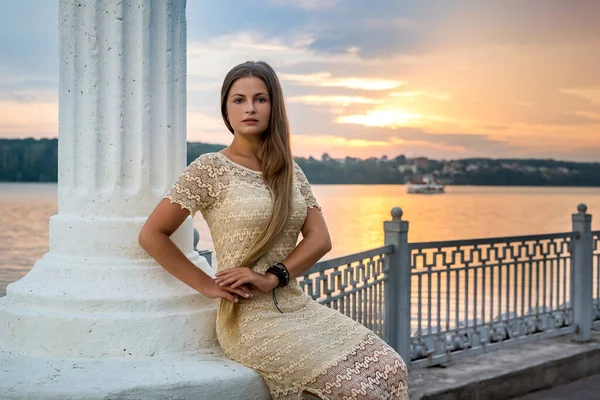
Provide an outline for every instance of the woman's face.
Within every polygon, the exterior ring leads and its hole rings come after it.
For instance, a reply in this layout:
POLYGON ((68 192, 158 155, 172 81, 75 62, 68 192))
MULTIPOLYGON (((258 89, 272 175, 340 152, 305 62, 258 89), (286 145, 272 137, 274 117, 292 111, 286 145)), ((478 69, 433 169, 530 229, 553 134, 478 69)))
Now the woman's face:
POLYGON ((259 136, 263 134, 269 127, 271 111, 271 100, 268 93, 268 88, 262 79, 255 77, 246 77, 238 79, 234 82, 229 91, 226 106, 228 119, 236 134, 259 136))

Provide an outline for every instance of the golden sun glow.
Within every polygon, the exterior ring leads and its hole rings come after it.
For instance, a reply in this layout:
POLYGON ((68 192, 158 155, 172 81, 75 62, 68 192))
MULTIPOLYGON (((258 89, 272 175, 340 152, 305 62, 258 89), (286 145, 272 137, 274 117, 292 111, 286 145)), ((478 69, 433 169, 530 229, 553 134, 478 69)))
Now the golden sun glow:
POLYGON ((422 114, 413 113, 400 110, 386 109, 379 110, 370 110, 362 115, 355 115, 341 116, 336 119, 336 122, 343 123, 358 124, 366 126, 385 127, 394 127, 413 126, 423 119, 422 114))
POLYGON ((331 96, 310 95, 291 97, 286 100, 291 103, 297 103, 313 105, 336 105, 347 106, 353 104, 379 104, 384 103, 384 101, 360 96, 331 96))
POLYGON ((361 139, 349 139, 344 137, 331 135, 319 135, 317 136, 296 136, 293 138, 294 146, 313 148, 321 146, 328 149, 337 148, 337 149, 352 148, 364 148, 385 147, 391 144, 387 141, 361 139))

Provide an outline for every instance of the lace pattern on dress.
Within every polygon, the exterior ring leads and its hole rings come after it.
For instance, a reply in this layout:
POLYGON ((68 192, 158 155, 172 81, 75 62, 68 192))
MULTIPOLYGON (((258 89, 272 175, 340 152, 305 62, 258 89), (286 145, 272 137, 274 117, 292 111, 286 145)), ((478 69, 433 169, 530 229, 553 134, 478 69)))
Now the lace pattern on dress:
MULTIPOLYGON (((407 370, 406 365, 393 349, 382 340, 373 334, 368 334, 362 342, 357 346, 342 360, 314 379, 303 391, 307 394, 311 394, 322 400, 345 399, 371 399, 376 400, 395 399, 408 400, 407 381, 407 370)), ((304 398, 311 398, 309 395, 304 398)))
POLYGON ((199 210, 206 210, 217 202, 223 189, 227 186, 227 168, 220 166, 214 164, 214 157, 208 154, 200 156, 195 160, 182 172, 177 181, 173 184, 168 192, 164 197, 190 211, 192 216, 199 210))

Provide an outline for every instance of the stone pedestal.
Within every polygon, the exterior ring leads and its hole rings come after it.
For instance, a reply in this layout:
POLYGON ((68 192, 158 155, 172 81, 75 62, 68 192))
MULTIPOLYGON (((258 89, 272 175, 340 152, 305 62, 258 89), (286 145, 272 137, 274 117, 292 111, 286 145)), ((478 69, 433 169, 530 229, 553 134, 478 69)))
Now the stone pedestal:
MULTIPOLYGON (((7 287, 7 296, 0 300, 0 393, 11 393, 18 398, 51 398, 56 392, 65 398, 96 398, 91 392, 69 392, 69 385, 77 386, 75 376, 84 377, 90 386, 101 385, 103 390, 96 391, 99 399, 116 389, 125 393, 138 387, 160 388, 163 384, 195 387, 194 375, 202 385, 202 391, 215 398, 210 379, 219 371, 238 369, 243 379, 238 383, 214 379, 213 385, 235 391, 241 383, 255 382, 259 394, 268 393, 257 374, 225 359, 219 352, 214 329, 217 302, 205 298, 170 275, 138 246, 137 236, 146 218, 186 165, 186 49, 185 0, 60 0, 59 174, 58 193, 59 211, 50 221, 50 250, 25 277, 7 287), (154 371, 152 383, 137 375, 154 371), (213 352, 209 364, 202 361, 209 349, 213 352), (183 372, 192 365, 197 370, 183 372)), ((206 261, 193 250, 193 221, 189 217, 172 238, 192 262, 209 274, 214 273, 206 261)), ((196 391, 194 398, 209 398, 196 391)))
POLYGON ((217 349, 194 354, 145 358, 86 358, 78 359, 26 357, 0 351, 0 399, 5 400, 162 400, 168 399, 179 400, 270 400, 270 395, 261 377, 253 371, 223 357, 217 349))

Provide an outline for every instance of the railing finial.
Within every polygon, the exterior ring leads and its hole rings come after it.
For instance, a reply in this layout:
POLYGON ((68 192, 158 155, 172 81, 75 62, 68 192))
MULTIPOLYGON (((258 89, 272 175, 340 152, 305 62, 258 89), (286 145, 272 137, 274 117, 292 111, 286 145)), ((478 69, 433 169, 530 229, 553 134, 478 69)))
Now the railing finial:
POLYGON ((193 242, 194 250, 197 251, 197 246, 199 242, 200 236, 198 231, 194 226, 193 235, 193 242))
POLYGON ((583 203, 580 203, 577 208, 579 212, 580 213, 585 214, 587 211, 587 205, 583 203))
POLYGON ((398 221, 402 220, 403 212, 403 210, 399 207, 394 207, 391 211, 392 220, 394 221, 398 221))

